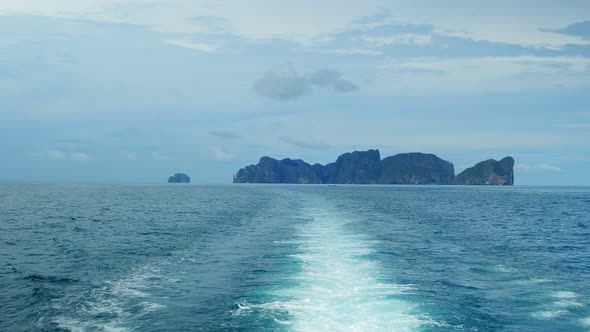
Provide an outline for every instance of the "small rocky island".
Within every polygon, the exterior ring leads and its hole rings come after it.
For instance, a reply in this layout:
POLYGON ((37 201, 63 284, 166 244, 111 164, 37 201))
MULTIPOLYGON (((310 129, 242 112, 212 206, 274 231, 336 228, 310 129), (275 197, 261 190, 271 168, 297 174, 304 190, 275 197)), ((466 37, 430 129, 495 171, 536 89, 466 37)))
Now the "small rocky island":
POLYGON ((356 151, 340 155, 335 162, 326 165, 316 164, 311 165, 301 160, 288 158, 280 160, 268 157, 261 157, 257 165, 249 165, 239 170, 233 179, 233 183, 286 183, 309 184, 403 184, 426 185, 513 185, 514 179, 513 170, 514 160, 511 156, 498 161, 490 159, 479 163, 472 167, 466 169, 456 177, 453 164, 432 154, 418 153, 403 153, 381 159, 379 149, 365 151, 356 151))
POLYGON ((190 183, 190 177, 187 175, 183 173, 175 173, 174 175, 169 177, 168 179, 168 183, 190 183))

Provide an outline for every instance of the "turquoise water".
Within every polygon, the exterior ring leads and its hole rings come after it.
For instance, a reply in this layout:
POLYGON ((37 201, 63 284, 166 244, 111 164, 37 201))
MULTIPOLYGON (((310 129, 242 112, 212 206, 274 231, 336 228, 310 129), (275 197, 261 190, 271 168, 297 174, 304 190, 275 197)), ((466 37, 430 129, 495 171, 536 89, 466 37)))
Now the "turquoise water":
POLYGON ((206 186, 186 185, 4 184, 0 185, 0 331, 340 331, 590 331, 590 188, 494 187, 259 185, 206 186))

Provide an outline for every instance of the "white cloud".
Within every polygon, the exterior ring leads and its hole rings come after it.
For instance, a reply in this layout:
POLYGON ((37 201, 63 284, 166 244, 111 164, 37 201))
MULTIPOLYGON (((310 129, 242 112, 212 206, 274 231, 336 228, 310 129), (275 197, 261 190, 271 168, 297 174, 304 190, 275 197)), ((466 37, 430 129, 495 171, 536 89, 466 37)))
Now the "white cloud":
POLYGON ((433 40, 431 35, 417 34, 397 34, 399 35, 383 36, 373 36, 367 35, 362 37, 363 40, 367 42, 371 46, 378 47, 395 44, 416 45, 424 45, 429 43, 433 40))
POLYGON ((525 164, 518 164, 514 167, 515 171, 522 172, 531 172, 540 171, 557 172, 561 171, 561 168, 557 166, 548 164, 546 163, 542 163, 544 164, 537 164, 533 165, 525 164))
POLYGON ((590 63, 590 58, 573 56, 554 56, 550 57, 532 56, 517 56, 513 57, 484 57, 462 58, 415 58, 407 61, 399 60, 391 60, 381 67, 387 69, 407 69, 405 68, 432 70, 440 70, 457 75, 462 74, 477 75, 491 77, 513 75, 525 72, 529 72, 551 74, 560 73, 566 71, 574 73, 585 73, 590 63))
POLYGON ((35 152, 33 152, 27 154, 30 158, 41 159, 62 160, 71 161, 84 162, 90 160, 90 156, 86 153, 82 152, 68 152, 61 150, 53 149, 44 150, 35 152))
POLYGON ((321 54, 346 55, 359 55, 374 56, 378 56, 383 55, 383 52, 376 50, 356 48, 352 48, 350 49, 336 49, 318 50, 314 50, 313 52, 321 54))
POLYGON ((55 17, 88 19, 98 21, 130 23, 149 27, 156 31, 172 33, 216 32, 220 29, 218 25, 194 24, 194 17, 214 17, 227 21, 230 26, 235 27, 235 34, 256 39, 282 37, 302 41, 308 41, 321 34, 343 28, 359 16, 371 14, 379 2, 374 0, 341 5, 340 1, 330 0, 319 2, 308 0, 272 2, 261 0, 222 2, 213 3, 208 0, 126 0, 23 0, 19 1, 7 0, 0 0, 0 14, 30 14, 55 17))
POLYGON ((431 24, 447 31, 456 31, 477 40, 486 40, 527 45, 543 45, 557 48, 569 43, 584 43, 583 38, 548 32, 540 29, 560 29, 572 23, 587 20, 590 9, 590 2, 579 2, 575 5, 547 0, 491 3, 457 1, 453 3, 437 1, 374 0, 358 1, 325 0, 320 2, 309 0, 270 2, 262 0, 219 2, 213 3, 207 0, 77 0, 0 0, 0 14, 27 14, 88 19, 102 21, 131 23, 150 27, 157 31, 177 33, 191 33, 206 30, 219 31, 218 21, 201 24, 194 24, 193 17, 214 17, 228 22, 234 29, 233 33, 252 38, 268 38, 280 36, 301 41, 309 41, 323 34, 342 30, 360 18, 372 15, 377 11, 381 21, 392 21, 405 23, 431 24), (522 19, 525 14, 527 19, 522 19))
POLYGON ((210 132, 209 130, 209 135, 220 138, 225 139, 237 139, 241 138, 241 135, 237 133, 229 131, 217 130, 211 130, 210 132))
POLYGON ((572 87, 582 86, 590 84, 590 79, 587 68, 590 64, 590 58, 577 56, 556 56, 552 57, 534 56, 515 56, 513 57, 489 57, 449 58, 427 57, 404 60, 389 60, 376 68, 376 75, 373 86, 374 90, 381 93, 389 93, 420 94, 426 91, 447 92, 499 91, 530 90, 541 88, 553 88, 557 86, 572 87), (445 74, 432 78, 433 73, 445 74))
POLYGON ((211 147, 209 150, 212 156, 215 160, 222 161, 229 161, 235 159, 235 155, 229 152, 222 148, 218 147, 211 147))
POLYGON ((170 156, 156 151, 157 152, 153 152, 150 154, 151 158, 155 160, 166 161, 176 160, 176 158, 170 156))
POLYGON ((173 39, 169 40, 166 40, 166 43, 176 46, 187 48, 203 52, 213 52, 217 50, 218 46, 214 44, 203 43, 195 42, 189 40, 179 39, 173 39))

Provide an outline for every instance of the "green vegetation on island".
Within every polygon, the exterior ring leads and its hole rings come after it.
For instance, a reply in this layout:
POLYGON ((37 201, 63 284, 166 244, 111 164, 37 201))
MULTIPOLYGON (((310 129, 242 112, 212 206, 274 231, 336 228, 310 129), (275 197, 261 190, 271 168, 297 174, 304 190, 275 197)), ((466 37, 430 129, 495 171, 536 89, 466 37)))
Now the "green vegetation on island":
POLYGON ((259 159, 258 164, 246 166, 238 171, 233 180, 234 183, 288 183, 311 184, 403 184, 462 185, 512 185, 514 181, 513 168, 515 160, 511 157, 506 157, 500 161, 488 160, 479 163, 455 176, 453 164, 432 154, 418 153, 403 153, 381 159, 379 150, 374 150, 349 152, 339 156, 335 162, 325 165, 317 164, 311 165, 299 159, 285 159, 279 160, 265 156, 259 159))

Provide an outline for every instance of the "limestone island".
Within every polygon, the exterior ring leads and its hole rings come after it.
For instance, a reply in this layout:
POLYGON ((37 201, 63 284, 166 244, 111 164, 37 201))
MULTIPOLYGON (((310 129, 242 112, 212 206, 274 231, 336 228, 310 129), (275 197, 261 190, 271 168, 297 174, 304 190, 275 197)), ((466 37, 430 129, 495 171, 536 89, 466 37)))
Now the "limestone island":
POLYGON ((183 173, 175 173, 174 175, 169 177, 168 179, 168 183, 190 183, 190 177, 187 175, 183 173))
POLYGON ((357 151, 346 153, 338 157, 336 161, 327 165, 315 164, 311 165, 299 159, 285 159, 279 160, 265 156, 259 159, 258 164, 247 166, 239 170, 233 178, 233 183, 283 183, 306 184, 387 184, 432 185, 490 185, 511 186, 514 182, 514 158, 506 157, 499 161, 492 159, 480 162, 455 176, 453 164, 432 154, 420 153, 403 153, 381 159, 379 150, 373 149, 367 151, 357 151))

